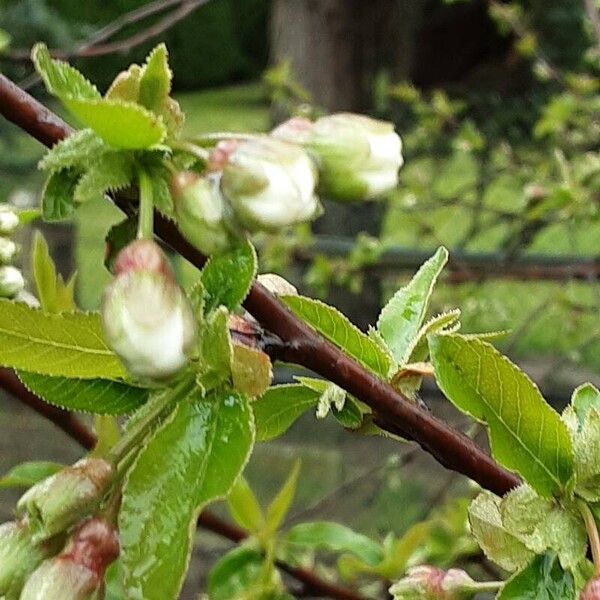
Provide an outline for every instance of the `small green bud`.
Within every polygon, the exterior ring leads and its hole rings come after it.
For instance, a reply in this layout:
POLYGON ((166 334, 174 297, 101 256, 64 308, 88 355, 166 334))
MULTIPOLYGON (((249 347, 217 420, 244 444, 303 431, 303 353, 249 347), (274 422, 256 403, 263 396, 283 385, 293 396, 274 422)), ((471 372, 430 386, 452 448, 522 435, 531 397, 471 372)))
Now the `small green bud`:
POLYGON ((104 597, 104 576, 107 566, 116 559, 119 553, 119 545, 116 533, 110 525, 101 519, 94 518, 87 521, 78 528, 67 546, 60 555, 43 563, 29 578, 20 596, 20 600, 99 600, 104 597))
POLYGON ((409 569, 406 576, 390 588, 390 593, 395 600, 468 600, 474 597, 477 591, 475 582, 463 570, 451 569, 447 572, 435 567, 423 565, 409 569))
POLYGON ((15 267, 10 265, 0 266, 0 297, 11 298, 18 294, 24 287, 25 283, 21 271, 15 267))
POLYGON ((221 195, 216 177, 201 177, 192 171, 185 171, 177 174, 173 179, 171 187, 178 227, 184 237, 196 248, 207 255, 224 252, 232 248, 236 241, 227 217, 227 206, 221 195))
POLYGON ((18 247, 16 243, 11 240, 6 238, 0 237, 0 264, 9 264, 13 259, 16 255, 18 251, 18 247))
POLYGON ((177 284, 173 273, 164 254, 156 243, 150 240, 136 240, 123 249, 116 258, 114 268, 116 277, 105 291, 102 304, 102 323, 107 342, 118 355, 132 375, 141 379, 160 380, 172 376, 187 364, 189 356, 195 347, 196 333, 196 324, 191 306, 186 296, 177 284))
POLYGON ((113 473, 112 466, 106 461, 96 458, 83 459, 51 476, 32 487, 22 496, 17 505, 17 515, 27 515, 34 542, 44 540, 66 530, 86 516, 94 512, 98 506, 111 481, 113 473))
POLYGON ((28 576, 40 565, 43 560, 57 552, 59 548, 55 540, 37 545, 33 544, 26 521, 14 522, 0 524, 0 598, 6 598, 6 600, 17 600, 28 576))
POLYGON ((0 235, 9 235, 13 233, 18 226, 20 222, 19 218, 15 211, 8 207, 0 204, 0 235))
POLYGON ((600 600, 600 577, 596 577, 588 582, 584 589, 581 593, 580 600, 600 600))
POLYGON ((316 172, 313 163, 301 147, 265 136, 240 143, 229 156, 221 178, 221 190, 225 198, 233 208, 236 220, 250 231, 270 231, 275 232, 285 227, 313 219, 319 214, 320 206, 315 194, 316 172))

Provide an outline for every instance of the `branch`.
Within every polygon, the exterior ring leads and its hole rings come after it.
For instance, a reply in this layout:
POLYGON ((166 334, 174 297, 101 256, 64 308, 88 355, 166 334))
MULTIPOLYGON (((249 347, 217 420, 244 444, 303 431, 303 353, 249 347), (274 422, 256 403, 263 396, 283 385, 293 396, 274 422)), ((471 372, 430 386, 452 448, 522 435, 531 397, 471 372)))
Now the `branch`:
MULTIPOLYGON (((415 441, 443 465, 472 479, 491 492, 502 495, 519 484, 519 479, 499 466, 495 461, 472 441, 432 415, 416 406, 386 383, 367 371, 356 362, 324 339, 307 324, 297 318, 260 284, 255 282, 243 305, 264 329, 276 335, 283 343, 276 358, 304 366, 338 385, 370 406, 378 425, 395 434, 415 441)), ((63 121, 21 90, 7 78, 0 75, 0 113, 45 144, 50 145, 69 135, 72 131, 63 121)), ((202 267, 207 259, 188 243, 179 233, 175 224, 156 213, 155 220, 155 232, 164 242, 197 267, 202 267)), ((122 210, 131 211, 131 200, 115 194, 114 201, 122 210)))
POLYGON ((598 6, 595 0, 583 0, 585 11, 588 18, 590 22, 593 34, 595 41, 596 48, 596 52, 600 55, 600 11, 598 10, 598 6))

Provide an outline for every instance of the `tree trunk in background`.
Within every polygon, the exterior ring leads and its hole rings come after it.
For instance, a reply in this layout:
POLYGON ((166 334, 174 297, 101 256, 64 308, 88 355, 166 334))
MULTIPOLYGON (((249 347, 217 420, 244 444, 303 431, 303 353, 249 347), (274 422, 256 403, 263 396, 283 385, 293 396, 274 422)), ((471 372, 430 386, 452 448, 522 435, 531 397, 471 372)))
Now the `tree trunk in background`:
MULTIPOLYGON (((271 27, 272 40, 271 49, 274 64, 289 59, 295 77, 311 94, 315 103, 331 112, 344 110, 369 112, 373 105, 374 79, 383 72, 387 72, 391 80, 396 81, 407 78, 411 68, 415 33, 419 25, 425 0, 274 0, 271 27)), ((343 205, 327 202, 325 214, 313 226, 315 233, 354 237, 362 231, 379 236, 384 207, 376 204, 360 205, 343 205)), ((352 296, 345 290, 333 288, 328 300, 339 308, 363 329, 375 320, 381 305, 380 285, 374 281, 366 281, 361 297, 352 296)))

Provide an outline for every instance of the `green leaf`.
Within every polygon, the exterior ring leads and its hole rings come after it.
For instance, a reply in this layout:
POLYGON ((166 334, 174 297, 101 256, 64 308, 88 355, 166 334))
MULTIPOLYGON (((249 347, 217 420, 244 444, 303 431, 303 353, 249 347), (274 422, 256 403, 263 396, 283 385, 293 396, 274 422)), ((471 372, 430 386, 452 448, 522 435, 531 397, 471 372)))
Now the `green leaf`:
POLYGON ((2 477, 0 479, 0 489, 19 487, 28 488, 63 469, 64 465, 55 462, 39 461, 28 461, 15 466, 2 477))
POLYGON ((322 419, 326 418, 333 405, 339 412, 344 408, 346 400, 346 392, 338 386, 326 380, 308 377, 296 377, 297 381, 316 392, 320 394, 317 406, 316 415, 318 419, 322 419))
POLYGON ((110 228, 105 238, 106 246, 106 250, 104 262, 105 267, 111 272, 113 271, 113 264, 120 251, 136 238, 137 232, 137 219, 133 217, 129 217, 110 228))
POLYGON ((91 83, 77 70, 65 62, 52 59, 48 50, 44 44, 38 43, 32 48, 32 60, 37 71, 42 78, 49 92, 61 99, 68 97, 91 100, 101 98, 100 94, 95 86, 91 83))
POLYGON ((408 364, 425 361, 429 355, 429 351, 427 339, 429 335, 450 329, 454 332, 459 326, 459 320, 461 312, 458 308, 433 317, 424 324, 409 345, 406 352, 407 358, 406 364, 408 364))
POLYGON ((209 574, 207 588, 208 600, 255 600, 266 598, 262 594, 264 586, 261 576, 264 570, 264 558, 260 552, 252 548, 240 547, 232 550, 220 559, 209 574))
POLYGON ((240 476, 233 486, 227 498, 228 509, 231 515, 238 525, 250 533, 255 533, 264 526, 264 517, 263 512, 255 495, 244 476, 240 476))
POLYGON ((206 391, 218 386, 225 381, 231 381, 232 345, 228 325, 228 313, 225 307, 221 307, 211 315, 200 329, 199 334, 200 354, 202 358, 200 362, 200 372, 198 376, 198 381, 206 391))
POLYGON ((249 291, 257 271, 257 261, 255 249, 248 240, 230 252, 212 256, 207 262, 201 274, 201 280, 205 290, 205 313, 207 314, 222 305, 231 311, 235 310, 243 302, 249 291))
POLYGON ((76 203, 81 203, 102 200, 107 192, 120 190, 130 185, 134 175, 132 160, 127 154, 120 152, 106 152, 97 156, 93 164, 89 166, 78 182, 74 190, 73 197, 76 203))
POLYGON ((38 165, 39 169, 47 171, 54 172, 75 167, 80 169, 90 166, 98 155, 106 150, 106 146, 103 141, 95 132, 90 129, 83 129, 73 133, 53 146, 40 161, 38 165))
POLYGON ((387 378, 390 368, 390 359, 386 352, 374 341, 352 324, 347 318, 334 308, 320 301, 300 296, 279 296, 282 302, 291 309, 293 313, 305 321, 325 337, 366 368, 383 378, 387 378))
POLYGON ((155 208, 165 215, 170 218, 174 218, 174 206, 171 194, 167 173, 161 173, 159 169, 156 168, 150 171, 151 175, 151 180, 153 195, 153 200, 155 208))
POLYGON ((171 87, 172 73, 168 64, 168 52, 164 43, 154 48, 148 57, 142 71, 139 86, 139 103, 155 113, 160 114, 169 95, 171 87))
POLYGON ((77 312, 58 315, 46 315, 21 303, 16 303, 0 298, 0 365, 47 375, 85 379, 105 378, 110 379, 122 378, 126 376, 126 371, 117 357, 108 347, 103 338, 99 314, 77 312))
POLYGON ((74 213, 74 193, 80 174, 72 170, 64 170, 53 173, 46 182, 42 195, 42 216, 44 220, 49 222, 62 221, 70 218, 74 213))
POLYGON ((82 123, 93 130, 108 144, 115 148, 132 150, 137 149, 146 149, 160 143, 166 135, 166 129, 161 118, 144 108, 136 104, 119 100, 103 99, 86 99, 66 97, 61 99, 70 112, 82 123))
POLYGON ((5 50, 10 46, 11 40, 12 39, 8 32, 3 29, 0 29, 0 54, 4 53, 5 50))
POLYGON ((125 481, 122 505, 119 515, 119 526, 126 597, 150 600, 163 600, 178 597, 189 559, 198 513, 207 503, 226 496, 246 463, 252 447, 254 433, 251 410, 246 398, 234 392, 222 390, 202 399, 195 389, 184 398, 180 399, 171 417, 162 424, 145 443, 125 481))
POLYGON ((438 384, 444 393, 459 409, 489 426, 492 454, 502 465, 517 472, 542 496, 551 496, 565 489, 573 473, 573 452, 571 440, 566 427, 556 412, 546 403, 535 384, 521 371, 487 342, 454 334, 429 337, 431 355, 438 384))
POLYGON ((41 210, 38 208, 31 208, 27 209, 18 210, 17 214, 19 218, 19 222, 21 226, 25 226, 40 218, 41 216, 41 210))
POLYGON ((252 403, 256 425, 256 441, 267 441, 280 436, 304 413, 317 405, 320 394, 300 384, 288 384, 270 387, 264 395, 252 403))
POLYGON ((237 344, 232 344, 233 351, 231 369, 232 379, 234 387, 251 397, 257 397, 262 395, 270 385, 273 376, 272 365, 269 356, 260 350, 237 344))
POLYGON ((48 245, 41 232, 36 231, 33 242, 32 257, 32 268, 38 297, 43 311, 49 313, 59 313, 75 310, 74 291, 75 277, 72 277, 66 285, 61 275, 57 274, 55 264, 50 255, 48 245))
POLYGON ((472 533, 487 557, 507 571, 511 572, 521 568, 532 558, 533 554, 517 536, 509 531, 503 524, 500 509, 500 498, 484 490, 473 501, 469 509, 469 520, 472 533))
POLYGON ((265 522, 265 534, 269 537, 275 534, 283 522, 289 510, 295 494, 301 465, 297 459, 291 472, 284 484, 268 507, 265 522))
POLYGON ((596 502, 600 500, 600 413, 596 407, 588 405, 587 412, 584 423, 579 433, 575 436, 574 443, 576 481, 575 492, 589 502, 596 502))
POLYGON ((409 283, 404 287, 398 290, 382 310, 378 319, 377 328, 390 350, 396 362, 400 365, 406 364, 409 360, 413 340, 417 337, 425 317, 432 292, 437 279, 448 259, 448 252, 444 247, 440 247, 432 257, 424 263, 409 283))
POLYGON ((137 103, 139 99, 139 91, 142 69, 141 65, 133 64, 125 71, 121 71, 114 79, 104 97, 113 100, 123 100, 128 102, 137 103))
POLYGON ((534 557, 530 563, 521 571, 515 574, 505 585, 497 596, 498 600, 577 600, 577 594, 573 574, 563 570, 553 554, 548 553, 543 555, 534 557))
POLYGON ((27 388, 48 403, 70 411, 82 412, 105 415, 129 414, 147 402, 150 393, 148 389, 131 386, 123 382, 100 379, 75 379, 64 377, 53 377, 19 370, 18 376, 27 388))
POLYGON ((91 456, 107 459, 110 459, 110 453, 112 449, 120 439, 121 435, 119 424, 116 417, 112 415, 95 415, 94 420, 94 431, 96 432, 97 440, 92 452, 91 456))
POLYGON ((380 545, 366 536, 355 532, 349 528, 337 523, 329 522, 316 522, 312 523, 302 523, 291 528, 284 537, 285 543, 292 547, 299 547, 314 550, 324 550, 334 552, 347 552, 351 553, 368 564, 374 566, 383 561, 383 552, 380 545))
POLYGON ((363 411, 357 401, 350 396, 347 396, 345 400, 343 408, 339 410, 334 406, 332 414, 339 423, 344 427, 350 429, 359 429, 363 424, 363 411))
POLYGON ((600 391, 595 386, 590 383, 585 383, 575 389, 572 395, 571 404, 575 410, 578 417, 580 426, 583 426, 587 415, 590 409, 594 408, 600 413, 600 391))

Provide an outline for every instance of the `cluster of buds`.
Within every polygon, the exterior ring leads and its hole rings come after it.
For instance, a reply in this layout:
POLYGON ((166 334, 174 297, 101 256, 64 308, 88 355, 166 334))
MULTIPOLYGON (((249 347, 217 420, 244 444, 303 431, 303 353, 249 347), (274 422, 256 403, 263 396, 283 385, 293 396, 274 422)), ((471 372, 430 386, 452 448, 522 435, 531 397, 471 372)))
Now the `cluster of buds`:
POLYGON ((117 535, 113 527, 99 518, 88 516, 96 513, 109 487, 113 474, 112 467, 102 459, 88 458, 64 469, 30 488, 17 503, 18 520, 0 525, 0 597, 4 600, 90 600, 103 597, 103 580, 106 567, 118 556, 119 548, 117 535), (69 541, 64 547, 65 538, 73 528, 69 541))
POLYGON ((115 278, 105 291, 102 304, 102 321, 106 340, 123 362, 131 374, 141 380, 161 381, 173 375, 186 365, 189 357, 195 347, 196 325, 191 305, 177 282, 166 257, 155 241, 141 239, 132 242, 119 253, 114 264, 115 278))
POLYGON ((321 207, 317 194, 337 200, 356 201, 375 198, 394 188, 398 180, 398 170, 402 164, 401 141, 392 124, 360 115, 338 114, 319 118, 315 123, 305 119, 293 118, 266 135, 240 140, 223 140, 212 150, 205 177, 189 171, 175 175, 172 184, 172 191, 179 230, 189 242, 206 254, 225 251, 233 246, 245 230, 252 232, 276 232, 286 227, 311 220, 320 215, 321 207))
POLYGON ((15 211, 6 206, 2 205, 0 208, 0 297, 5 298, 15 298, 23 291, 24 285, 24 280, 21 271, 11 264, 18 250, 18 246, 10 237, 14 232, 20 223, 19 218, 15 211))
POLYGON ((479 591, 476 582, 465 572, 458 569, 443 570, 435 567, 423 565, 409 569, 406 576, 390 588, 390 593, 395 600, 469 600, 479 591))

